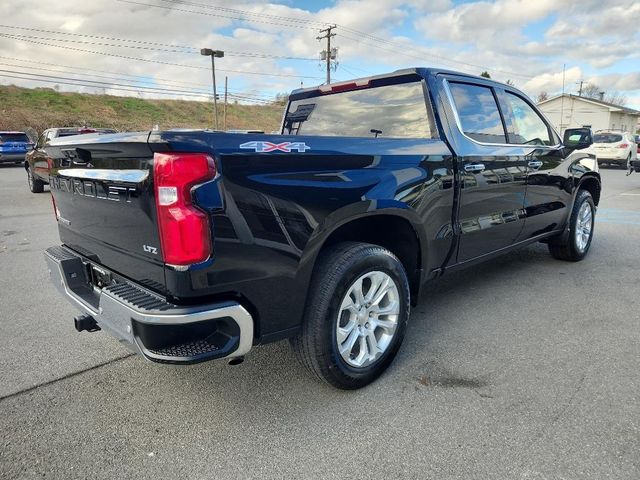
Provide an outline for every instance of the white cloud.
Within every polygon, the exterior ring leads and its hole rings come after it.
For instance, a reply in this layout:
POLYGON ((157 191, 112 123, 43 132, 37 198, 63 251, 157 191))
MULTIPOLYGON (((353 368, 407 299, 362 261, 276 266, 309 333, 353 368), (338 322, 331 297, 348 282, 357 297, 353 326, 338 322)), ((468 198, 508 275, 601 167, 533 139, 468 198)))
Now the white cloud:
MULTIPOLYGON (((302 80, 306 86, 320 83, 324 74, 320 61, 281 61, 271 58, 233 56, 231 52, 255 52, 273 55, 316 58, 325 45, 315 39, 323 22, 339 23, 333 45, 339 47, 339 67, 335 77, 341 79, 413 66, 441 66, 477 74, 486 69, 498 80, 510 79, 532 96, 544 89, 553 94, 561 89, 562 64, 567 64, 566 83, 570 85, 582 79, 598 78, 603 88, 627 92, 630 98, 639 97, 640 85, 637 74, 611 72, 635 70, 627 65, 638 60, 640 4, 631 0, 611 0, 604 5, 600 0, 545 0, 531 1, 519 0, 471 1, 453 6, 451 0, 337 0, 317 12, 305 11, 305 4, 272 3, 268 0, 237 0, 232 4, 218 0, 219 9, 175 3, 177 9, 202 11, 204 15, 107 0, 80 2, 76 0, 57 0, 55 9, 43 8, 38 0, 5 0, 0 3, 1 23, 67 32, 200 47, 210 46, 230 53, 215 63, 220 72, 218 84, 222 85, 226 69, 309 76, 314 78, 245 75, 228 72, 230 88, 267 95, 297 88, 302 80), (557 18, 542 35, 530 39, 527 26, 551 18, 557 18), (252 21, 237 21, 229 8, 253 12, 252 21), (425 40, 412 41, 413 34, 424 35, 425 40), (415 33, 406 27, 414 25, 415 33)), ((208 61, 196 52, 191 54, 69 43, 64 45, 85 50, 108 51, 120 55, 203 67, 198 69, 151 63, 41 45, 0 37, 0 56, 149 77, 165 87, 168 81, 209 91, 211 79, 208 61)), ((54 34, 0 28, 0 33, 65 38, 54 34)), ((0 81, 36 86, 45 85, 37 82, 0 77, 0 81)), ((25 67, 0 67, 28 71, 31 64, 12 61, 25 67)), ((139 3, 171 4, 152 0, 132 0, 139 3)), ((107 41, 69 35, 69 39, 107 41)), ((32 73, 60 75, 55 73, 31 69, 32 73)), ((154 47, 139 42, 138 47, 154 47)))
POLYGON ((523 86, 524 89, 530 92, 534 92, 538 93, 543 91, 550 92, 558 92, 562 91, 564 80, 565 91, 571 91, 575 83, 581 81, 583 73, 579 67, 573 67, 565 70, 563 79, 563 72, 545 73, 537 76, 527 82, 523 86))

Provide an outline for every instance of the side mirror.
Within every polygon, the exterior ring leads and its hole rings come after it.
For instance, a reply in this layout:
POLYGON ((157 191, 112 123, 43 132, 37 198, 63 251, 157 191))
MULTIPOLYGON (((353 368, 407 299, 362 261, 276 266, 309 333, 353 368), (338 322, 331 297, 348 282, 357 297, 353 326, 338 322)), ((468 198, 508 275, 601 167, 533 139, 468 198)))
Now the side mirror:
POLYGON ((593 137, 592 132, 590 128, 574 128, 565 130, 563 138, 563 142, 564 146, 571 149, 576 150, 587 148, 593 144, 593 137))

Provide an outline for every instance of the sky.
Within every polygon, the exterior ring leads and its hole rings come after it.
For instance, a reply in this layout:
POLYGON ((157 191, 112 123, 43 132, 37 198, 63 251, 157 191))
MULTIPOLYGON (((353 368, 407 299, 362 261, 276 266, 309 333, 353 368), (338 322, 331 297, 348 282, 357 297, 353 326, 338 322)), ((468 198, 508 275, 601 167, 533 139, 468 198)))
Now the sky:
POLYGON ((0 5, 0 83, 74 91, 145 97, 207 100, 212 87, 210 58, 201 56, 198 49, 206 47, 224 51, 225 57, 216 59, 217 89, 223 94, 226 75, 230 100, 257 104, 271 100, 276 94, 325 82, 325 65, 318 59, 327 42, 317 40, 320 30, 335 24, 332 46, 338 49, 333 81, 340 81, 412 67, 443 67, 477 75, 486 70, 498 81, 509 80, 534 99, 543 91, 553 96, 563 90, 571 94, 578 91, 580 81, 596 83, 602 91, 624 93, 629 107, 640 109, 640 2, 631 0, 497 0, 493 1, 419 0, 249 1, 191 0, 1 0, 0 5))

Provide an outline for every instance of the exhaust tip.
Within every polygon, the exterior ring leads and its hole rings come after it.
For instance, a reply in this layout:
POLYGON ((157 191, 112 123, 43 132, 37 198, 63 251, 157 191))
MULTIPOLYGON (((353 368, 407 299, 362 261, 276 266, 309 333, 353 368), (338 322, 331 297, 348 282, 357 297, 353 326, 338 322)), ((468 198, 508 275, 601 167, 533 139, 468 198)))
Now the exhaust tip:
POLYGON ((244 361, 244 356, 240 356, 240 357, 231 358, 228 362, 228 364, 232 366, 236 366, 242 364, 244 361))

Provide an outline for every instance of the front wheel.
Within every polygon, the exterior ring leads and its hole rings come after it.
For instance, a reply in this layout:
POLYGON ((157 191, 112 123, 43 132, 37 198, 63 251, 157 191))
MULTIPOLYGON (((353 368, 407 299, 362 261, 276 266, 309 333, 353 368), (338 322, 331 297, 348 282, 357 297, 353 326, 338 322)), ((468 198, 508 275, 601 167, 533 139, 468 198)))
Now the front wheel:
POLYGON ((561 260, 574 261, 580 261, 587 255, 593 238, 595 213, 596 209, 592 196, 587 190, 579 190, 575 201, 569 221, 568 231, 558 237, 551 240, 548 244, 550 252, 553 257, 561 260))
POLYGON ((300 334, 291 339, 291 345, 303 365, 319 378, 338 388, 345 389, 357 389, 365 386, 379 377, 392 362, 400 347, 404 336, 410 310, 409 287, 406 273, 401 262, 391 252, 380 246, 365 243, 345 242, 330 247, 321 253, 312 281, 302 327, 300 334))

